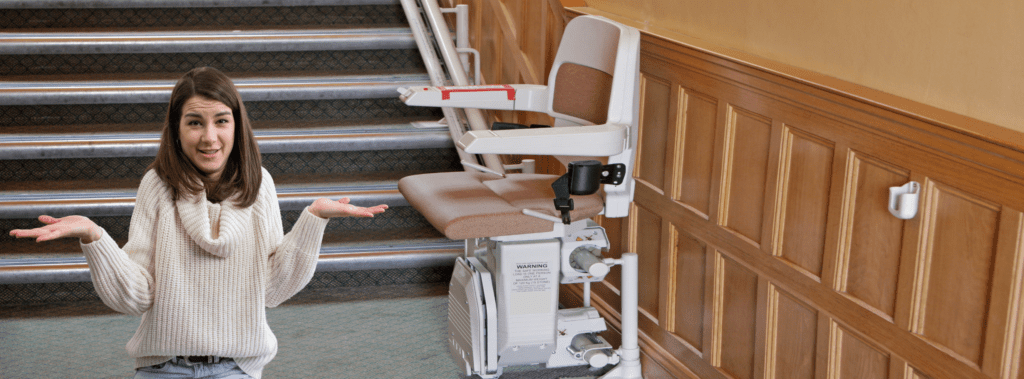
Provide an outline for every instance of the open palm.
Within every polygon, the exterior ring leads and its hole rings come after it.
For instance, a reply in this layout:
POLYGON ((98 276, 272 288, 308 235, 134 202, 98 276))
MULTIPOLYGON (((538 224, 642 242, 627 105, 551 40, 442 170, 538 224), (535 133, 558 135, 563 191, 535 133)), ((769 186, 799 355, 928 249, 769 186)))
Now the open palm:
POLYGON ((21 229, 12 230, 9 235, 19 238, 36 238, 37 243, 61 238, 75 237, 79 238, 86 243, 93 242, 101 237, 101 233, 99 227, 92 221, 86 217, 80 216, 70 216, 59 218, 44 215, 39 217, 39 220, 47 225, 38 228, 25 230, 21 229))
POLYGON ((385 204, 370 207, 362 207, 349 204, 350 198, 343 198, 337 201, 333 201, 326 198, 319 198, 309 208, 310 212, 322 218, 343 217, 374 217, 374 215, 384 212, 389 207, 385 204))

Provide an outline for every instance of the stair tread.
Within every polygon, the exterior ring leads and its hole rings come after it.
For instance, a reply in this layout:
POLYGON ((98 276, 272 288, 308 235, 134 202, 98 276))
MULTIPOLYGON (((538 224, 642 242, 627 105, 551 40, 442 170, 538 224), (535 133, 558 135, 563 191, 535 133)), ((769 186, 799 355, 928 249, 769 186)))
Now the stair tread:
MULTIPOLYGON (((121 124, 57 126, 52 128, 26 127, 16 130, 3 129, 9 133, 0 134, 0 147, 10 144, 27 145, 51 145, 56 141, 77 144, 89 144, 130 140, 134 143, 159 141, 162 124, 121 124)), ((256 140, 265 140, 281 138, 313 136, 320 138, 328 138, 332 136, 353 136, 383 133, 435 133, 439 127, 445 127, 429 120, 418 119, 406 122, 378 123, 348 123, 322 120, 304 122, 276 121, 254 122, 253 127, 256 140)))
POLYGON ((357 50, 415 49, 415 42, 412 32, 407 26, 391 25, 372 26, 275 26, 271 28, 246 27, 240 26, 228 29, 216 28, 191 27, 187 30, 163 27, 159 28, 94 29, 82 28, 50 28, 41 31, 30 29, 0 31, 0 54, 136 54, 186 52, 190 53, 292 51, 357 50))
MULTIPOLYGON (((328 121, 308 122, 287 122, 273 121, 256 123, 263 126, 253 130, 262 153, 308 152, 319 151, 356 151, 374 148, 393 149, 422 148, 445 148, 453 146, 447 130, 437 122, 419 119, 414 121, 386 123, 358 123, 340 124, 328 121)), ((0 134, 0 159, 88 158, 93 157, 156 156, 161 134, 158 125, 148 124, 135 126, 142 131, 56 133, 52 131, 76 130, 77 126, 65 126, 50 128, 51 133, 20 133, 0 134)))
POLYGON ((187 8, 206 7, 219 7, 304 6, 351 5, 395 5, 400 4, 399 0, 70 0, 37 2, 17 0, 5 0, 0 2, 0 8, 33 8, 37 9, 82 8, 116 8, 133 7, 156 8, 170 8, 183 7, 187 8))
MULTIPOLYGON (((463 242, 450 240, 439 233, 432 237, 421 231, 417 238, 389 239, 367 239, 343 238, 345 234, 351 235, 356 234, 343 232, 325 233, 321 249, 321 257, 326 258, 340 254, 356 254, 370 252, 412 250, 426 250, 457 249, 462 247, 463 242)), ((82 264, 86 262, 78 241, 73 239, 64 239, 40 243, 20 239, 0 245, 0 267, 34 266, 57 265, 82 264)), ((114 239, 120 247, 128 241, 121 239, 114 239)))
POLYGON ((254 37, 271 36, 299 36, 303 35, 326 36, 369 35, 375 34, 390 35, 411 35, 411 30, 407 25, 397 26, 385 24, 375 24, 373 25, 277 25, 266 27, 243 25, 226 27, 209 25, 189 25, 186 29, 171 27, 93 28, 62 28, 54 27, 43 29, 5 29, 0 32, 0 41, 8 42, 26 40, 45 42, 52 40, 59 42, 69 41, 89 41, 97 39, 115 43, 125 41, 153 39, 165 40, 178 38, 190 40, 198 35, 209 39, 221 37, 229 39, 243 39, 248 40, 254 37))
MULTIPOLYGON (((76 199, 103 200, 123 199, 129 201, 133 200, 141 178, 132 180, 123 179, 119 180, 35 181, 0 183, 0 206, 6 203, 29 201, 51 201, 58 202, 76 199), (64 190, 71 187, 74 190, 64 190), (54 191, 53 188, 62 188, 54 191)), ((385 190, 397 189, 397 180, 419 172, 393 171, 391 172, 367 172, 345 175, 287 174, 279 174, 273 176, 279 197, 302 193, 385 190)))
MULTIPOLYGON (((175 84, 181 73, 143 74, 119 75, 108 74, 72 75, 50 75, 35 77, 7 77, 0 82, 0 105, 89 104, 166 103, 175 84)), ((226 73, 232 79, 244 101, 306 100, 315 99, 398 98, 397 88, 412 86, 429 85, 429 78, 426 73, 388 71, 354 73, 341 72, 320 72, 226 73)))
MULTIPOLYGON (((111 74, 6 76, 0 80, 0 92, 19 91, 37 91, 61 89, 71 91, 107 91, 120 88, 139 88, 162 89, 169 92, 183 73, 140 73, 136 74, 111 74)), ((353 73, 333 71, 319 72, 304 71, 298 72, 283 71, 269 72, 226 72, 240 91, 245 88, 315 85, 319 86, 338 84, 429 80, 425 72, 407 72, 391 70, 374 71, 353 73)))

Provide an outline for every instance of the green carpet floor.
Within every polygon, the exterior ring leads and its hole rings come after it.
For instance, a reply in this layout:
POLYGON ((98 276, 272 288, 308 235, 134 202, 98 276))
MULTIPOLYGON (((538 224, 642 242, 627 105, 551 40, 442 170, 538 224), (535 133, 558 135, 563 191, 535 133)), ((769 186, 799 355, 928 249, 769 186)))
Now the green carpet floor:
MULTIPOLYGON (((279 355, 265 368, 264 378, 464 378, 446 352, 447 283, 426 285, 404 285, 306 290, 279 307, 267 310, 268 321, 279 341, 279 355)), ((0 306, 0 378, 130 378, 133 374, 132 360, 127 356, 125 345, 138 327, 139 318, 116 313, 97 301, 81 301, 71 303, 0 306)), ((598 375, 584 367, 545 369, 533 366, 507 369, 501 378, 510 379, 576 377, 598 375)))

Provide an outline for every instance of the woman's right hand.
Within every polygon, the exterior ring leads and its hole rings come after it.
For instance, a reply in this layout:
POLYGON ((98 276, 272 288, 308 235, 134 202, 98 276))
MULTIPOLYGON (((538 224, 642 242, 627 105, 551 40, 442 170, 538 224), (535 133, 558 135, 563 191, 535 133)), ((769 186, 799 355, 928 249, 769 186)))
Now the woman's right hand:
POLYGON ((48 225, 41 227, 27 230, 21 229, 11 230, 10 235, 16 238, 36 238, 37 243, 61 238, 71 238, 76 237, 80 239, 82 243, 92 243, 102 237, 102 229, 87 217, 74 215, 61 218, 55 218, 47 215, 39 216, 39 220, 48 225))

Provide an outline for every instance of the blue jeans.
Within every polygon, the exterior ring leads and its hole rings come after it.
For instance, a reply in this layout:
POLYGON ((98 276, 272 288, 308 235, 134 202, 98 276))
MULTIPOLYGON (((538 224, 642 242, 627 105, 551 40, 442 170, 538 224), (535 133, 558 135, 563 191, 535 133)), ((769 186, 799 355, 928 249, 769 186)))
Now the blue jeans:
POLYGON ((217 363, 190 363, 180 358, 176 357, 166 362, 153 366, 138 368, 133 379, 185 378, 230 379, 253 379, 248 375, 239 367, 235 361, 229 358, 223 358, 217 363))

